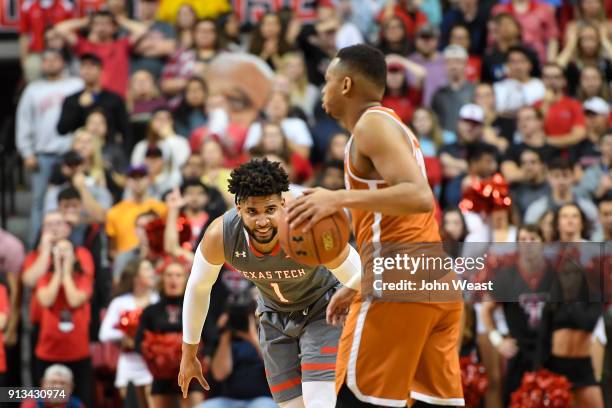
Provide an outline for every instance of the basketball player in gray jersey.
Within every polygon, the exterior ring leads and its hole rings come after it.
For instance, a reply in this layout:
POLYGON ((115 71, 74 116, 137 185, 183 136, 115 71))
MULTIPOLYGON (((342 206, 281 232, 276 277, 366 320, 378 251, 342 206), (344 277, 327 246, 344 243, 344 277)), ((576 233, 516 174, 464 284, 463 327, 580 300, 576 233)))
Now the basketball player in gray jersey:
POLYGON ((203 326, 208 309, 210 292, 223 264, 229 264, 259 288, 258 313, 260 317, 259 338, 269 386, 275 401, 282 408, 327 408, 335 406, 335 364, 337 347, 341 329, 332 323, 339 321, 347 310, 337 305, 346 305, 360 288, 361 264, 358 254, 349 244, 336 259, 326 265, 312 266, 301 264, 288 257, 280 247, 277 229, 285 202, 282 194, 288 191, 288 176, 278 163, 264 159, 251 161, 235 169, 230 176, 229 191, 235 195, 236 207, 214 221, 207 230, 197 250, 185 294, 183 309, 183 351, 178 381, 185 395, 192 378, 196 378, 207 390, 208 386, 202 375, 201 365, 196 356, 203 326))

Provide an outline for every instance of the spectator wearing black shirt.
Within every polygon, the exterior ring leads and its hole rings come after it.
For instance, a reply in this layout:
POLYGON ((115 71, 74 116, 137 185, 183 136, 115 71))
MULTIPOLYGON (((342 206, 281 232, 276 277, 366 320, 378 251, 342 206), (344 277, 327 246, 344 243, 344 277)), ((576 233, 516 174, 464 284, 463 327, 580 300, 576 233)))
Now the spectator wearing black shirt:
POLYGON ((229 298, 226 314, 221 317, 218 324, 219 336, 218 344, 212 356, 210 374, 217 386, 213 383, 211 398, 204 403, 202 408, 233 408, 242 407, 273 408, 277 406, 272 399, 266 379, 263 361, 258 343, 257 324, 255 316, 255 303, 249 292, 229 298), (248 377, 248 381, 243 380, 248 377))
POLYGON ((559 155, 558 150, 546 143, 546 136, 543 129, 543 118, 541 112, 533 107, 529 106, 520 109, 517 114, 517 130, 521 141, 510 146, 507 150, 501 166, 502 173, 509 183, 525 181, 524 175, 519 167, 522 153, 528 148, 537 152, 544 163, 549 163, 555 157, 559 155))
POLYGON ((459 120, 457 126, 457 142, 449 144, 443 145, 439 151, 439 155, 444 178, 452 179, 468 171, 468 166, 467 159, 469 146, 481 141, 483 136, 484 111, 480 106, 473 104, 467 104, 462 107, 459 112, 459 120))
POLYGON ((543 305, 546 300, 554 274, 554 269, 550 267, 542 256, 543 240, 541 230, 536 225, 524 225, 519 230, 517 239, 518 243, 518 251, 503 264, 491 271, 493 284, 492 299, 482 303, 481 318, 488 333, 489 340, 501 355, 508 360, 503 392, 504 406, 508 405, 511 393, 519 387, 524 373, 535 369, 537 364, 538 332, 543 305), (510 335, 503 337, 498 331, 492 314, 497 306, 502 306, 510 335))
POLYGON ((456 8, 452 8, 444 15, 441 26, 441 47, 445 47, 449 44, 450 38, 450 33, 453 27, 457 25, 465 25, 470 34, 470 45, 469 54, 482 55, 486 46, 488 21, 489 17, 490 9, 477 0, 458 0, 456 8))
MULTIPOLYGON (((512 15, 502 12, 489 21, 496 26, 495 41, 487 52, 483 56, 481 79, 484 82, 496 82, 506 78, 507 72, 506 63, 508 52, 512 47, 521 45, 521 28, 518 22, 512 15)), ((531 77, 540 77, 539 59, 536 52, 529 48, 525 48, 529 60, 531 64, 531 77)))
POLYGON ((302 50, 306 64, 308 78, 308 82, 319 87, 323 85, 325 81, 325 72, 336 52, 335 36, 339 27, 333 20, 326 21, 322 20, 315 25, 305 25, 300 32, 296 40, 297 47, 302 50))
POLYGON ((601 153, 601 158, 586 169, 576 189, 577 194, 585 198, 598 200, 612 192, 612 128, 601 139, 599 145, 599 149, 601 153))
MULTIPOLYGON (((143 349, 143 342, 149 333, 153 334, 180 333, 182 329, 182 316, 183 298, 187 281, 188 272, 185 265, 177 259, 171 259, 162 266, 160 302, 149 305, 143 310, 135 338, 135 350, 143 355, 149 367, 156 364, 147 359, 147 350, 143 349)), ((154 369, 150 370, 154 377, 151 392, 154 406, 174 406, 182 396, 176 380, 178 373, 178 366, 177 372, 173 379, 160 378, 154 369)), ((192 383, 189 394, 191 407, 203 400, 202 387, 198 384, 192 383)))
POLYGON ((603 98, 595 97, 587 100, 582 104, 586 120, 586 138, 571 149, 569 153, 569 157, 572 162, 584 169, 594 164, 598 163, 601 155, 600 146, 601 140, 608 130, 608 126, 610 110, 609 105, 603 98))
POLYGON ((565 159, 558 157, 547 165, 547 180, 550 187, 550 193, 531 203, 525 213, 524 222, 529 223, 536 223, 547 211, 551 210, 555 211, 564 205, 571 202, 575 202, 591 223, 596 224, 598 215, 597 209, 591 200, 582 198, 576 195, 574 191, 575 178, 571 164, 565 159))
POLYGON ((520 166, 518 170, 521 174, 521 178, 512 183, 510 189, 512 199, 515 206, 522 217, 524 215, 529 205, 541 197, 549 194, 550 187, 546 180, 544 164, 539 153, 533 149, 527 148, 520 155, 520 166))
POLYGON ((86 85, 84 90, 67 97, 64 101, 60 118, 56 128, 61 135, 73 132, 84 125, 88 114, 96 108, 102 108, 106 115, 108 128, 108 135, 114 136, 121 135, 121 140, 111 140, 117 143, 122 142, 126 149, 132 148, 128 116, 124 102, 119 95, 102 88, 101 84, 102 62, 100 58, 94 54, 84 54, 81 58, 80 76, 86 85))
POLYGON ((489 178, 497 172, 497 149, 488 143, 478 142, 468 147, 468 168, 467 173, 461 174, 453 179, 448 181, 445 186, 442 200, 444 204, 452 206, 457 206, 462 198, 463 191, 475 181, 489 178))

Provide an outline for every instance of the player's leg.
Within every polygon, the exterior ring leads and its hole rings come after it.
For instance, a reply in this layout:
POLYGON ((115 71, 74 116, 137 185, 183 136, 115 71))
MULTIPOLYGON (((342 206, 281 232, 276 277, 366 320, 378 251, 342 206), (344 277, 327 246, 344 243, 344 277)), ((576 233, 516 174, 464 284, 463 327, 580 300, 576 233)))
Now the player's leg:
POLYGON ((277 403, 279 407, 280 408, 305 408, 304 402, 302 396, 300 396, 295 398, 288 401, 280 402, 277 403))
POLYGON ((347 386, 345 382, 341 388, 337 396, 336 408, 377 408, 378 406, 363 402, 359 400, 347 386))
POLYGON ((299 345, 297 339, 286 335, 286 329, 289 319, 289 313, 269 312, 263 312, 260 318, 259 333, 259 341, 266 372, 267 381, 274 400, 282 408, 303 408, 303 404, 299 405, 302 400, 301 377, 299 353, 299 345))
POLYGON ((421 407, 440 406, 451 407, 464 405, 458 349, 458 344, 461 328, 461 316, 463 312, 463 306, 461 302, 422 304, 421 308, 431 310, 438 318, 425 342, 411 389, 410 397, 418 404, 413 406, 421 407))
POLYGON ((302 391, 304 402, 306 408, 315 408, 334 407, 336 399, 335 386, 335 381, 308 381, 302 383, 302 391))
POLYGON ((327 303, 333 293, 331 291, 311 307, 304 327, 299 339, 301 354, 302 392, 306 408, 327 408, 335 406, 336 397, 335 386, 335 377, 336 359, 339 339, 342 329, 327 324, 325 316, 327 303))
POLYGON ((339 353, 342 364, 347 364, 339 372, 341 377, 337 379, 341 386, 339 390, 337 407, 405 407, 409 399, 411 382, 415 375, 419 358, 431 327, 433 314, 419 304, 404 302, 360 301, 358 311, 354 310, 352 305, 347 319, 348 329, 354 334, 343 332, 339 353), (345 356, 347 346, 350 350, 347 363, 345 356), (355 405, 355 399, 364 404, 355 405))

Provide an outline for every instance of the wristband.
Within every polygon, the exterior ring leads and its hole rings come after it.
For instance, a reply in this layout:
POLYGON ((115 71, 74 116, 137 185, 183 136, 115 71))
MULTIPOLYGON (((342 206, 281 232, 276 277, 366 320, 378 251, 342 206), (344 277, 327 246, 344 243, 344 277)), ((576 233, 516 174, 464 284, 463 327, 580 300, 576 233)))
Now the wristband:
POLYGON ((503 339, 502 335, 496 330, 493 330, 488 333, 489 342, 490 341, 493 346, 497 348, 501 343, 502 343, 503 339))

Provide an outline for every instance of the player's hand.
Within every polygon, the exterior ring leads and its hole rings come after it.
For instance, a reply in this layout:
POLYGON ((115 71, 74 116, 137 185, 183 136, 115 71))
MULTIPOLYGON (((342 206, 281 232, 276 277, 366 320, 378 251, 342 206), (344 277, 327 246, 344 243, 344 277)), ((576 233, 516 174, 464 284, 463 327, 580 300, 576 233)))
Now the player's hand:
POLYGON ((514 357, 518 351, 518 347, 515 339, 511 338, 504 338, 497 348, 497 350, 501 355, 507 359, 514 357))
POLYGON ((192 378, 196 378, 205 390, 209 390, 210 387, 203 376, 201 364, 196 355, 188 355, 183 353, 181 360, 178 378, 178 385, 181 387, 183 398, 187 398, 190 383, 192 378))
POLYGON ((331 298, 326 311, 326 317, 327 323, 334 326, 343 325, 349 310, 350 305, 357 292, 354 290, 347 287, 342 287, 331 298))
POLYGON ((306 232, 319 221, 324 218, 335 213, 341 208, 337 191, 333 191, 317 187, 317 188, 305 190, 303 195, 288 203, 288 221, 292 229, 304 222, 306 222, 301 232, 306 232))

